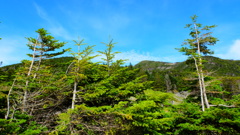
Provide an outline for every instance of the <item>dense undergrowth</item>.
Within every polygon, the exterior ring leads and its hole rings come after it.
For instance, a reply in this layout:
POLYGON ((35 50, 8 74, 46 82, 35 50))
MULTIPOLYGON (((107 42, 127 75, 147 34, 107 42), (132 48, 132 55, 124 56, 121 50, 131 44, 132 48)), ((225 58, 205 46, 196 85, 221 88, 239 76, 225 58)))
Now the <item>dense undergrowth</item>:
MULTIPOLYGON (((147 134, 237 134, 240 127, 240 115, 239 111, 240 99, 238 94, 240 90, 232 89, 237 87, 234 83, 234 77, 237 82, 239 77, 223 76, 217 79, 213 77, 208 79, 213 82, 208 88, 209 92, 208 94, 211 103, 218 106, 211 107, 203 113, 199 105, 199 93, 195 91, 198 89, 196 79, 186 79, 195 76, 189 74, 190 70, 181 73, 176 70, 152 70, 151 72, 144 69, 131 66, 126 66, 118 67, 109 77, 106 65, 92 63, 90 68, 84 72, 87 77, 80 82, 78 86, 79 90, 77 94, 78 98, 74 109, 70 109, 72 98, 72 90, 73 82, 71 78, 64 77, 64 71, 68 68, 69 62, 73 58, 61 58, 46 60, 45 65, 50 66, 48 75, 44 76, 44 80, 50 80, 53 82, 41 82, 42 87, 46 89, 39 94, 35 96, 29 104, 36 107, 30 107, 26 112, 22 112, 20 107, 15 109, 7 120, 3 118, 6 113, 7 104, 6 99, 13 80, 19 70, 14 68, 6 67, 1 68, 1 133, 4 134, 96 134, 140 134, 138 135, 147 134), (186 100, 176 95, 182 91, 188 91, 190 94, 186 100), (34 104, 41 101, 44 100, 44 104, 39 105, 34 104), (225 81, 221 82, 224 77, 225 81), (53 67, 50 63, 54 63, 53 67)), ((12 105, 22 98, 17 94, 10 99, 12 105)), ((33 86, 30 91, 39 91, 39 85, 33 86)), ((18 91, 19 87, 13 90, 18 91)), ((18 68, 24 66, 20 64, 18 68)))

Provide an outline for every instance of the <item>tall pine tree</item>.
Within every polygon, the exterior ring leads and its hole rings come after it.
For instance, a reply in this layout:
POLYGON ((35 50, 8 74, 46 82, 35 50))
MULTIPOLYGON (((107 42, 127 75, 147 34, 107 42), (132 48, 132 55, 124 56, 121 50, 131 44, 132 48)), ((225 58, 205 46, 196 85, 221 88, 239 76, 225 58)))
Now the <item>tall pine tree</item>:
POLYGON ((205 111, 205 104, 208 109, 210 107, 209 104, 206 92, 206 87, 204 78, 203 67, 203 60, 202 56, 204 55, 213 54, 213 50, 212 52, 208 47, 210 45, 215 45, 218 40, 218 39, 212 36, 212 32, 210 31, 211 29, 216 27, 216 25, 206 26, 202 26, 202 24, 198 23, 197 22, 197 16, 195 15, 191 17, 192 21, 192 23, 191 24, 187 24, 185 28, 189 28, 190 29, 190 33, 189 34, 191 37, 191 39, 186 39, 182 46, 184 47, 177 49, 181 52, 193 59, 198 77, 201 99, 202 111, 205 111))

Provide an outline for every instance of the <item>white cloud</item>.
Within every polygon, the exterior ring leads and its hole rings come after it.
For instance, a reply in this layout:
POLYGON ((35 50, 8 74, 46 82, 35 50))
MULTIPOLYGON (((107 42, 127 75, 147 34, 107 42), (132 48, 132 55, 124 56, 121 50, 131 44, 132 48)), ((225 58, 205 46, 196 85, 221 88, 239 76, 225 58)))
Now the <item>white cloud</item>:
POLYGON ((128 62, 131 62, 132 64, 136 64, 141 61, 145 60, 160 61, 161 61, 161 58, 159 57, 152 56, 147 52, 140 53, 133 50, 130 51, 124 52, 123 52, 116 55, 116 59, 128 59, 128 62))
POLYGON ((70 35, 68 31, 63 27, 60 25, 57 26, 57 25, 53 27, 50 27, 49 29, 50 33, 54 35, 54 36, 61 37, 67 40, 74 40, 77 38, 74 36, 70 35))
POLYGON ((226 59, 230 59, 239 60, 240 58, 240 39, 238 39, 234 41, 232 45, 230 45, 230 48, 224 53, 220 54, 216 54, 216 56, 222 58, 226 59))
POLYGON ((232 56, 237 59, 240 59, 240 40, 238 39, 237 41, 236 39, 234 43, 229 50, 228 54, 232 56))
POLYGON ((15 37, 10 39, 5 37, 3 37, 1 41, 0 39, 0 51, 1 49, 0 56, 0 61, 4 62, 2 66, 4 66, 21 62, 21 60, 28 58, 26 54, 29 51, 27 47, 26 46, 26 41, 22 40, 25 38, 21 37, 15 37))
MULTIPOLYGON (((127 59, 126 64, 132 63, 134 65, 144 60, 158 61, 167 62, 177 62, 185 60, 187 58, 184 56, 171 56, 167 57, 153 56, 149 53, 147 52, 136 52, 135 50, 131 50, 131 51, 122 52, 117 54, 116 53, 115 60, 122 59, 127 59)), ((96 58, 95 57, 94 61, 103 61, 100 59, 104 56, 101 56, 96 58)))

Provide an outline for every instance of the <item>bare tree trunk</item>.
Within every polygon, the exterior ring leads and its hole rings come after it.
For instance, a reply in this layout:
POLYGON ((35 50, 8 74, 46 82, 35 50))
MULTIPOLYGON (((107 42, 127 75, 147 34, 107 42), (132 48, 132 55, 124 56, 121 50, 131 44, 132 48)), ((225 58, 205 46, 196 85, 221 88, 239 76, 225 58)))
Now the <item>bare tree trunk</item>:
POLYGON ((206 92, 206 88, 205 84, 204 77, 202 70, 203 69, 200 70, 202 83, 203 89, 203 95, 205 103, 207 108, 210 108, 207 96, 206 92))
POLYGON ((110 76, 110 61, 107 55, 107 64, 108 76, 110 76))
POLYGON ((28 78, 29 79, 28 77, 32 74, 31 73, 33 66, 33 65, 35 61, 35 56, 36 50, 37 40, 36 43, 34 45, 34 50, 32 58, 31 64, 29 68, 28 74, 27 75, 27 79, 25 85, 24 91, 23 104, 23 109, 24 113, 26 111, 26 107, 27 105, 26 106, 27 102, 27 94, 28 94, 27 90, 29 82, 28 78))
POLYGON ((13 88, 15 84, 16 78, 15 78, 11 87, 7 96, 7 112, 5 116, 5 119, 8 119, 10 111, 10 96, 13 88))
POLYGON ((24 91, 23 104, 22 108, 23 112, 26 112, 27 104, 27 93, 28 95, 27 89, 24 91))
MULTIPOLYGON (((205 84, 204 77, 202 69, 202 68, 201 66, 199 70, 198 68, 198 74, 200 75, 199 82, 201 82, 200 86, 201 84, 202 86, 202 94, 204 95, 202 95, 207 108, 210 108, 206 93, 206 89, 205 84)), ((202 66, 202 60, 201 55, 200 44, 198 34, 198 29, 196 24, 194 23, 195 30, 196 34, 197 44, 199 59, 199 63, 195 63, 196 66, 199 67, 198 65, 202 66)), ((202 97, 201 98, 202 100, 202 97)))
POLYGON ((65 74, 68 74, 70 68, 73 63, 74 65, 74 62, 71 62, 71 63, 68 67, 65 74))
MULTIPOLYGON (((42 60, 43 52, 41 50, 40 55, 40 57, 38 62, 38 66, 37 67, 36 72, 39 71, 42 60)), ((37 75, 37 73, 35 73, 33 79, 35 79, 37 75)))
MULTIPOLYGON (((74 109, 75 107, 76 96, 77 90, 78 81, 78 77, 77 75, 74 81, 74 87, 73 94, 72 103, 72 107, 70 108, 74 109)), ((79 66, 76 70, 76 74, 78 74, 79 70, 79 66)), ((79 59, 78 62, 79 64, 79 59)), ((78 65, 77 64, 77 66, 78 66, 78 65)))
POLYGON ((193 58, 195 63, 196 71, 197 69, 198 78, 199 82, 200 92, 201 101, 202 111, 205 111, 205 108, 203 94, 203 90, 201 76, 199 72, 199 69, 196 58, 194 56, 193 58))
MULTIPOLYGON (((74 87, 73 94, 72 103, 72 107, 70 108, 74 109, 75 107, 76 95, 77 91, 78 79, 78 75, 76 75, 74 79, 74 87)), ((75 73, 78 74, 79 70, 79 61, 80 61, 78 58, 77 64, 77 68, 75 69, 75 73)), ((78 52, 80 52, 80 48, 78 45, 78 52)))
POLYGON ((76 99, 77 85, 78 84, 76 80, 74 83, 73 97, 72 100, 72 107, 70 108, 74 109, 74 107, 76 99))
POLYGON ((12 120, 14 118, 14 114, 15 114, 16 109, 13 105, 13 111, 11 117, 12 120))

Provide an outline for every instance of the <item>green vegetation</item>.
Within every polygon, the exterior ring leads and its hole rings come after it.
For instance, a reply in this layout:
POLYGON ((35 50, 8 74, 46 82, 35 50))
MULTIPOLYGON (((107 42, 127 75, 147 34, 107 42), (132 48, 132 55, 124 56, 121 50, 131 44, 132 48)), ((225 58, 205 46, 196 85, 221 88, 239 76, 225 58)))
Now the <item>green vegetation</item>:
MULTIPOLYGON (((121 52, 114 52, 114 44, 112 39, 108 43, 104 43, 107 48, 103 51, 95 51, 102 55, 103 63, 97 62, 93 62, 92 59, 99 56, 94 51, 92 46, 86 46, 83 39, 74 42, 78 49, 69 49, 61 51, 53 51, 62 47, 67 43, 58 41, 43 29, 36 30, 39 35, 38 39, 28 38, 30 42, 28 46, 34 52, 28 55, 33 59, 30 61, 24 59, 21 63, 3 67, 0 68, 0 131, 2 135, 13 134, 27 134, 31 135, 38 134, 63 135, 96 135, 130 135, 134 134, 139 135, 183 135, 187 134, 206 135, 210 134, 235 135, 239 134, 240 122, 240 61, 224 60, 210 56, 202 56, 196 53, 196 44, 191 44, 196 41, 187 41, 192 47, 188 48, 191 53, 190 57, 195 59, 189 59, 184 62, 172 63, 149 61, 143 61, 133 66, 124 66, 124 60, 115 60, 115 54, 121 52), (207 96, 210 107, 202 110, 200 88, 199 73, 203 77, 205 92, 207 96), (54 58, 67 51, 71 53, 73 57, 68 57, 54 58), (196 69, 203 70, 196 73, 196 69)), ((205 50, 203 54, 210 53, 203 44, 209 41, 205 41, 200 43, 205 50)))

